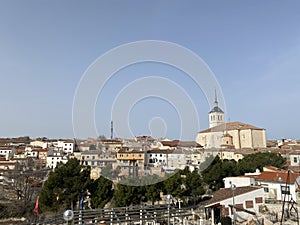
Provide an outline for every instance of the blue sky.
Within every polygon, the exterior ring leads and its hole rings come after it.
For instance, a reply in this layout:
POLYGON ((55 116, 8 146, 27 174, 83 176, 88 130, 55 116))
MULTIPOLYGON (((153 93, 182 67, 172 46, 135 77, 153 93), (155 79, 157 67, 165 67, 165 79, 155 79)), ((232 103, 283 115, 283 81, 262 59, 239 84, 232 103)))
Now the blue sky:
MULTIPOLYGON (((214 73, 222 90, 226 105, 226 120, 248 123, 266 129, 268 139, 291 138, 300 139, 299 135, 300 57, 300 1, 74 1, 28 1, 1 0, 0 5, 0 90, 1 98, 0 137, 28 135, 32 137, 46 136, 51 137, 74 137, 72 123, 72 108, 74 96, 81 78, 89 66, 100 56, 111 49, 123 44, 143 40, 161 40, 176 43, 189 49, 201 57, 214 73)), ((210 107, 204 93, 198 90, 183 72, 169 66, 152 63, 143 63, 125 68, 113 76, 99 95, 95 108, 95 122, 99 134, 110 135, 110 108, 120 90, 135 79, 154 75, 171 79, 185 89, 196 106, 199 116, 200 130, 208 128, 207 113, 210 107)), ((155 127, 154 134, 163 135, 171 139, 179 138, 180 116, 171 104, 158 98, 148 98, 135 105, 130 112, 129 122, 134 135, 150 135, 149 127, 155 127)), ((196 133, 192 131, 186 135, 186 139, 194 140, 196 133)))

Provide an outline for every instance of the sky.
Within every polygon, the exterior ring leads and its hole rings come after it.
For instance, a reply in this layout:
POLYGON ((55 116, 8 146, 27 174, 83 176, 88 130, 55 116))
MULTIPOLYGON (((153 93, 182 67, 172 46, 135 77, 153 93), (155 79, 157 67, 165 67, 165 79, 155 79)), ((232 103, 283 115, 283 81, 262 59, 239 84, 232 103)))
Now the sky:
MULTIPOLYGON (((214 89, 216 89, 221 108, 225 111, 226 122, 238 121, 266 129, 267 139, 278 139, 285 138, 300 139, 299 99, 300 95, 300 1, 279 1, 232 1, 167 1, 134 1, 91 1, 62 0, 40 1, 1 0, 0 5, 0 103, 1 107, 0 126, 0 137, 12 137, 21 136, 59 138, 84 138, 97 135, 104 135, 110 138, 110 121, 114 121, 114 137, 123 137, 122 126, 128 125, 132 136, 147 135, 172 139, 194 140, 198 131, 206 129, 208 125, 208 114, 213 103, 214 89), (82 104, 79 108, 93 111, 96 133, 85 129, 85 122, 91 119, 74 115, 74 102, 76 109, 78 91, 92 65, 113 49, 128 44, 146 40, 154 40, 175 44, 197 55, 210 70, 213 77, 217 80, 217 84, 201 84, 210 86, 210 93, 196 85, 186 72, 179 69, 175 66, 157 62, 141 62, 122 67, 113 74, 103 74, 101 68, 97 73, 99 77, 92 82, 99 84, 98 79, 109 76, 104 85, 97 89, 97 95, 85 101, 95 99, 92 110, 82 104), (82 128, 80 135, 74 131, 74 117, 82 128), (131 90, 135 97, 124 97, 131 90), (143 95, 145 89, 154 92, 143 95)), ((160 54, 172 58, 168 51, 162 51, 160 54)), ((116 61, 103 66, 117 65, 116 61)), ((132 52, 128 51, 126 56, 130 58, 132 52)), ((205 79, 204 74, 199 74, 199 78, 205 79)))

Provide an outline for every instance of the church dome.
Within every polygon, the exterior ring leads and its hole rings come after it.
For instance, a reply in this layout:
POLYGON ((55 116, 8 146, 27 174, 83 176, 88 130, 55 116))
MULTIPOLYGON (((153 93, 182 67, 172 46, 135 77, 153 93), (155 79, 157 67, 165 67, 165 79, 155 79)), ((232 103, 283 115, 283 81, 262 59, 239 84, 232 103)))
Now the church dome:
POLYGON ((214 108, 208 113, 220 112, 218 113, 224 113, 221 108, 216 105, 217 106, 212 107, 214 108))

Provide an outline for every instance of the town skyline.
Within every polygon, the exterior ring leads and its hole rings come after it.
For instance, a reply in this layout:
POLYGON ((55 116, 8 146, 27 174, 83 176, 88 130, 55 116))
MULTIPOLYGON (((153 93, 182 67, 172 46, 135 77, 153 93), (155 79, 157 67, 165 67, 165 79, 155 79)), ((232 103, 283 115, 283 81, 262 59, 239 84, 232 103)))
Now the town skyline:
MULTIPOLYGON (((262 2, 257 1, 251 2, 230 1, 226 2, 204 2, 192 1, 188 4, 178 1, 124 2, 112 1, 70 2, 51 1, 42 3, 32 0, 24 2, 0 1, 0 25, 2 32, 0 44, 0 64, 1 82, 0 87, 2 114, 0 119, 1 137, 16 137, 20 136, 61 138, 78 138, 73 134, 72 115, 74 97, 80 81, 91 64, 99 57, 117 46, 142 40, 160 40, 177 44, 190 50, 204 61, 215 76, 221 91, 217 93, 219 98, 224 98, 224 105, 219 106, 225 111, 225 122, 241 122, 266 129, 267 139, 300 139, 299 132, 300 120, 297 119, 300 76, 299 60, 300 56, 299 1, 290 1, 289 3, 268 1, 262 2)), ((187 134, 188 140, 195 140, 197 133, 209 127, 208 114, 213 103, 204 91, 198 88, 184 72, 169 65, 147 62, 127 66, 119 70, 99 92, 95 108, 95 123, 99 134, 110 138, 110 127, 112 106, 121 90, 139 79, 143 79, 153 76, 171 80, 186 92, 197 110, 200 128, 187 134)), ((171 103, 159 98, 154 97, 141 100, 131 110, 129 120, 134 136, 151 135, 150 126, 154 126, 155 134, 171 139, 180 139, 180 116, 171 103)), ((167 91, 173 90, 166 86, 160 86, 167 91)), ((137 97, 142 87, 136 91, 137 97)), ((114 123, 117 130, 118 123, 114 123)), ((190 125, 196 122, 191 120, 190 125)))

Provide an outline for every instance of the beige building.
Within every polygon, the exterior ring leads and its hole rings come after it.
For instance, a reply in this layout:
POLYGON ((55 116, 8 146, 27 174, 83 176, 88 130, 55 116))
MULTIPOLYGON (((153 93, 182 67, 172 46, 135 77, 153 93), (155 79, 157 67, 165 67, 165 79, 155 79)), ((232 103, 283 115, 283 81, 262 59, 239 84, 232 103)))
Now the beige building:
POLYGON ((228 123, 225 123, 216 127, 211 128, 201 131, 197 135, 196 141, 205 148, 220 148, 223 146, 228 147, 223 144, 228 142, 229 146, 236 149, 249 148, 253 149, 256 148, 266 148, 266 134, 265 129, 256 127, 252 125, 239 122, 232 122, 228 123), (229 135, 231 136, 229 139, 229 135))
POLYGON ((228 148, 239 149, 248 148, 252 149, 259 148, 266 148, 266 133, 265 129, 257 127, 252 125, 239 122, 234 122, 224 123, 224 112, 219 108, 217 99, 216 97, 214 107, 209 113, 209 128, 198 133, 196 138, 196 142, 203 146, 205 149, 214 148, 228 148))

